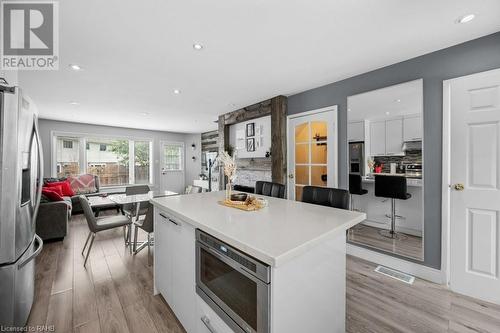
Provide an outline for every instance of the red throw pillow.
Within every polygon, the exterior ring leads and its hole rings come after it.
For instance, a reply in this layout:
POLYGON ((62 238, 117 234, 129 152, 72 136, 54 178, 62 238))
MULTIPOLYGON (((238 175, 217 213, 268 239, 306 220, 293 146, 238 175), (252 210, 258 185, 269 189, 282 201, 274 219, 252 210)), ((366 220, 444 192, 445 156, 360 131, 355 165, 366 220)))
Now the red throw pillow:
POLYGON ((70 197, 75 195, 75 194, 73 190, 70 185, 69 181, 62 181, 60 182, 56 182, 48 183, 44 186, 51 188, 60 186, 62 190, 62 196, 68 196, 70 197))
POLYGON ((56 193, 60 196, 62 197, 63 195, 62 186, 60 185, 56 186, 54 186, 44 187, 47 188, 49 190, 50 190, 56 193))
POLYGON ((43 187, 42 190, 42 194, 51 201, 62 201, 64 200, 60 194, 54 190, 55 187, 50 188, 46 187, 43 187))

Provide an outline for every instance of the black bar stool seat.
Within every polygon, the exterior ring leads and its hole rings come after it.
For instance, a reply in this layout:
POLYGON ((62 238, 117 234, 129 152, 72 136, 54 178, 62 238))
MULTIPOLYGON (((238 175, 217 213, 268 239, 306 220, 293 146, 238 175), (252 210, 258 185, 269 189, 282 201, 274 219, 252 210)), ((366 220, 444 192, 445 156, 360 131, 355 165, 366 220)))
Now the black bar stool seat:
POLYGON ((396 215, 396 200, 406 200, 411 198, 411 194, 407 193, 407 181, 406 177, 402 176, 382 175, 375 175, 375 197, 382 197, 391 199, 391 230, 384 230, 380 231, 380 234, 385 237, 392 238, 398 238, 398 235, 395 229, 396 215))
POLYGON ((342 209, 349 209, 349 193, 347 190, 334 188, 330 188, 311 186, 305 186, 303 189, 302 198, 302 202, 303 202, 342 209))

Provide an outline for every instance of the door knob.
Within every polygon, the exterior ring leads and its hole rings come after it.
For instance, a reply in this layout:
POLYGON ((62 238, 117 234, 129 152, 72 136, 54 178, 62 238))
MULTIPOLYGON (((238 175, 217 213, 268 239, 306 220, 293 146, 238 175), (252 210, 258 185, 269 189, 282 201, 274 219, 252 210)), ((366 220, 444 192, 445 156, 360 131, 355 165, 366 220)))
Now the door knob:
POLYGON ((463 191, 464 189, 464 185, 460 183, 456 183, 458 184, 454 184, 453 187, 455 190, 459 191, 463 191))
POLYGON ((294 174, 290 174, 287 176, 291 179, 295 178, 294 177, 294 174))

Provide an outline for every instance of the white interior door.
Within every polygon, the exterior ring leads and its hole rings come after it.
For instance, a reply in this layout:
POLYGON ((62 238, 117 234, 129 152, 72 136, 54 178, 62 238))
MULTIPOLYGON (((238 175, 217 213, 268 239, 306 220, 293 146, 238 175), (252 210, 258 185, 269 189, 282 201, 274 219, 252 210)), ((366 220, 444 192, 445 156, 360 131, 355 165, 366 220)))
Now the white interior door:
POLYGON ((160 190, 165 191, 172 191, 183 194, 185 185, 185 178, 184 174, 185 164, 185 154, 184 143, 180 142, 161 142, 160 143, 160 190))
POLYGON ((450 248, 450 286, 454 291, 495 303, 500 303, 500 180, 500 69, 476 74, 448 81, 445 85, 445 98, 449 98, 450 128, 450 248))
POLYGON ((307 185, 331 187, 337 187, 338 174, 337 151, 337 107, 333 106, 325 109, 320 110, 316 113, 308 113, 302 116, 289 118, 288 127, 288 198, 292 200, 301 200, 303 187, 307 185))

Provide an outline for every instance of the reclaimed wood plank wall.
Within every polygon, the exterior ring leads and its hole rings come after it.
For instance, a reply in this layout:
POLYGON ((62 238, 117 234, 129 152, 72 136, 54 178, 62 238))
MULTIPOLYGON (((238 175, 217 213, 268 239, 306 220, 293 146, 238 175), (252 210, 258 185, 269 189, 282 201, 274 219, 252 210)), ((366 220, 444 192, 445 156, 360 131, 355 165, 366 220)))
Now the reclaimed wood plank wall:
MULTIPOLYGON (((276 97, 260 102, 226 114, 220 115, 218 119, 218 143, 219 153, 229 149, 229 126, 238 123, 266 116, 271 116, 271 158, 242 159, 238 161, 239 167, 243 170, 271 170, 272 174, 272 181, 277 183, 286 184, 286 149, 287 145, 286 140, 286 122, 287 100, 286 96, 276 96, 276 97)), ((219 175, 219 189, 223 191, 226 182, 222 168, 219 175)))

